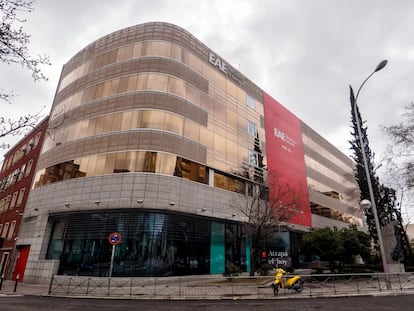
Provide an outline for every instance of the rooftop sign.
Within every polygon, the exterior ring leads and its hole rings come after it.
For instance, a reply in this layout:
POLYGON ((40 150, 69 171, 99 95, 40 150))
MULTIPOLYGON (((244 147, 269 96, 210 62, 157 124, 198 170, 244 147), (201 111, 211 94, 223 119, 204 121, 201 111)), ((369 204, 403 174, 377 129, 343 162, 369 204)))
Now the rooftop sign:
POLYGON ((243 83, 242 82, 242 79, 239 74, 232 69, 232 67, 225 62, 220 58, 211 52, 209 54, 209 62, 216 67, 226 75, 233 80, 239 84, 243 83))

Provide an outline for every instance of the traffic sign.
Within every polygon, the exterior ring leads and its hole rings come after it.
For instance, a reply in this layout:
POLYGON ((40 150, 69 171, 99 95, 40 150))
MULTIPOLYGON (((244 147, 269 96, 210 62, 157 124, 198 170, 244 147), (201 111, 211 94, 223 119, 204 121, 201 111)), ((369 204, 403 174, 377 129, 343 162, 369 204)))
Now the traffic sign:
POLYGON ((111 245, 116 245, 120 243, 121 243, 122 238, 120 233, 116 232, 111 233, 108 237, 108 240, 111 245))

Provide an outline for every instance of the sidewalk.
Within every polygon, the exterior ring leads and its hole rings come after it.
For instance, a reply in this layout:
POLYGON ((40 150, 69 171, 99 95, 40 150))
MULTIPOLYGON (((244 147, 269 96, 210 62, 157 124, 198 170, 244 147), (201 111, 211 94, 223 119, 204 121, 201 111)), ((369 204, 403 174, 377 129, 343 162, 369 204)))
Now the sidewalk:
POLYGON ((16 282, 9 280, 3 280, 2 287, 0 291, 0 296, 7 295, 27 295, 44 296, 48 295, 49 288, 49 284, 31 284, 22 282, 22 283, 18 282, 16 287, 16 282))
MULTIPOLYGON (((239 286, 232 282, 211 286, 206 286, 200 283, 200 279, 196 282, 188 280, 185 277, 180 279, 182 286, 178 288, 175 280, 167 278, 157 286, 157 294, 154 295, 154 285, 142 285, 130 289, 126 289, 127 293, 137 291, 135 295, 129 296, 122 292, 117 292, 122 288, 115 286, 113 290, 117 293, 117 296, 109 296, 105 294, 107 288, 100 286, 90 291, 89 295, 84 295, 81 290, 77 295, 75 289, 72 294, 66 295, 67 285, 63 287, 64 291, 61 295, 55 290, 52 296, 59 296, 66 297, 111 298, 115 299, 119 298, 152 299, 226 299, 286 299, 303 298, 351 296, 364 295, 414 295, 414 286, 405 290, 387 290, 379 291, 375 289, 370 289, 368 285, 365 292, 357 293, 350 291, 342 291, 341 288, 345 288, 344 284, 336 283, 336 292, 326 291, 331 285, 325 284, 321 292, 316 288, 310 284, 305 286, 304 292, 298 294, 283 290, 277 297, 273 295, 271 288, 267 284, 248 286, 239 286), (103 289, 103 293, 99 293, 98 289, 103 289)), ((17 296, 49 296, 49 284, 41 284, 19 283, 9 280, 4 280, 0 292, 0 297, 12 295, 17 296)), ((112 282, 116 283, 115 277, 112 282)))

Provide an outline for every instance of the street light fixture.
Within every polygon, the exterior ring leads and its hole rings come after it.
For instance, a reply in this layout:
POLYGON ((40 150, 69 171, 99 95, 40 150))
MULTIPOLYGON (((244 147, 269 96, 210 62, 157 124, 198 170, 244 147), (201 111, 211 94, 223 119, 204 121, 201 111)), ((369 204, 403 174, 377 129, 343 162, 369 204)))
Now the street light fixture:
POLYGON ((375 223, 379 246, 381 255, 383 270, 385 277, 387 288, 390 288, 390 285, 388 281, 388 269, 384 246, 382 237, 380 224, 378 216, 375 198, 374 196, 372 183, 369 170, 367 158, 365 150, 364 142, 362 136, 361 126, 360 121, 357 114, 357 101, 360 91, 364 85, 373 74, 384 68, 387 64, 387 60, 384 60, 379 63, 375 69, 363 82, 356 93, 356 98, 354 95, 352 87, 350 85, 350 97, 351 103, 353 107, 354 113, 354 117, 356 121, 357 129, 359 140, 367 182, 369 191, 370 201, 366 200, 361 200, 361 206, 364 207, 371 208, 375 223), (371 203, 368 205, 366 204, 371 203))

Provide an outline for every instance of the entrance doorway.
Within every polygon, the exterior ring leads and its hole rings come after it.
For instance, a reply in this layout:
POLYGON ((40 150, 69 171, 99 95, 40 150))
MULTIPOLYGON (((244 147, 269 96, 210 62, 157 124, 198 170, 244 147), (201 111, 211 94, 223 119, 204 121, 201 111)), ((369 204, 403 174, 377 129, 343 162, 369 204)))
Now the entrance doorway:
POLYGON ((8 252, 4 252, 0 262, 0 277, 3 277, 6 268, 9 255, 9 253, 8 252))
POLYGON ((23 280, 25 269, 27 262, 28 257, 30 248, 30 246, 26 245, 25 246, 21 246, 17 249, 18 251, 18 256, 12 278, 12 280, 16 280, 17 275, 19 275, 19 281, 22 282, 23 280))

